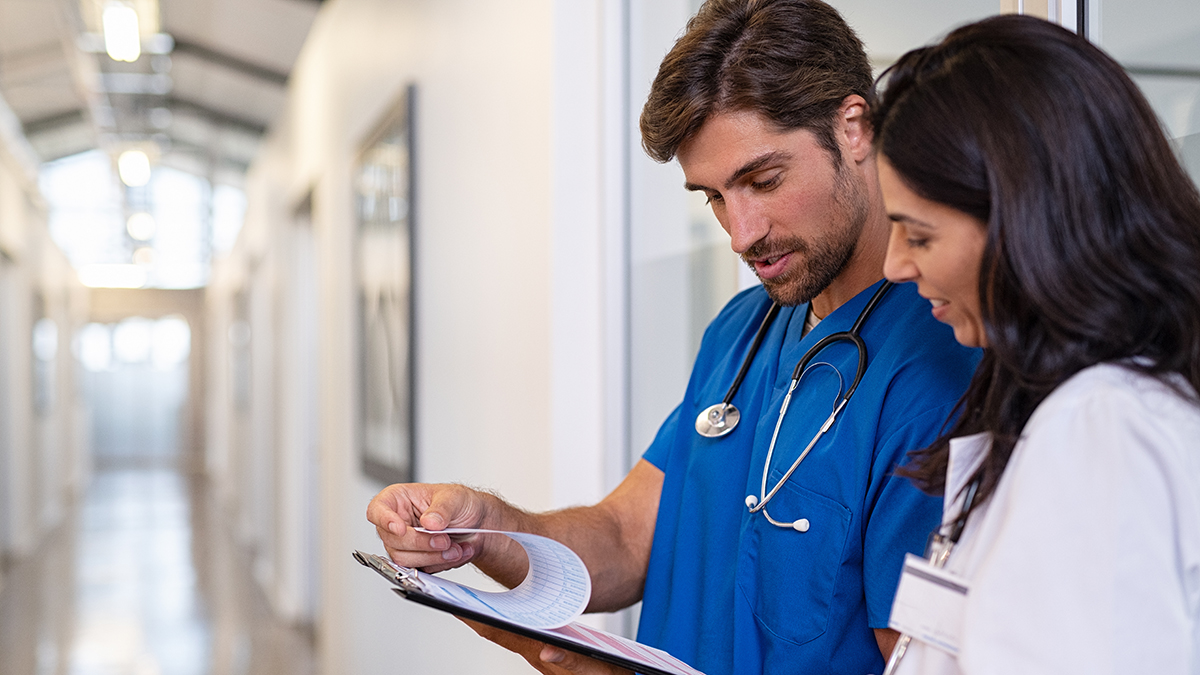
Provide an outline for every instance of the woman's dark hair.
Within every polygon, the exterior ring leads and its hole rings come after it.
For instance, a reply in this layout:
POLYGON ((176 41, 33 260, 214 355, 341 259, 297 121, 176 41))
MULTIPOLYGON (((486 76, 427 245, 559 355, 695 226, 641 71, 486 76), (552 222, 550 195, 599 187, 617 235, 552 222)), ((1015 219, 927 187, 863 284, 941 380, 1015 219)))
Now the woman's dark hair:
MULTIPOLYGON (((980 470, 980 499, 994 490, 1028 418, 1049 393, 1075 373, 1094 364, 1117 361, 1166 381, 1176 372, 1200 392, 1200 195, 1177 159, 1148 102, 1116 62, 1086 40, 1062 28, 1034 18, 1010 15, 989 19, 957 29, 938 45, 909 52, 885 73, 886 89, 873 109, 877 149, 914 193, 979 218, 988 226, 978 285, 987 345, 983 359, 946 434, 930 447, 916 452, 903 471, 928 493, 944 492, 949 438, 984 431, 993 432, 992 450, 980 470)), ((1195 392, 1176 386, 1182 395, 1195 399, 1195 392)))
POLYGON ((819 0, 707 0, 662 62, 640 117, 643 149, 657 161, 666 162, 673 158, 682 144, 697 132, 709 117, 724 112, 747 110, 759 113, 783 130, 811 129, 823 147, 838 159, 841 152, 833 133, 835 116, 845 97, 856 93, 869 102, 873 93, 872 70, 860 40, 835 9, 819 0))

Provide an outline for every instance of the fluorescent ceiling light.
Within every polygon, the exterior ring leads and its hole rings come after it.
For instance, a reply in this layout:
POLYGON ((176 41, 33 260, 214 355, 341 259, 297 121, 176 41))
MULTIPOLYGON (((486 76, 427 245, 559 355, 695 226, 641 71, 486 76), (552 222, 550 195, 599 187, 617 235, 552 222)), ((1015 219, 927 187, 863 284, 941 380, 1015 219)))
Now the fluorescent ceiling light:
POLYGON ((146 185, 150 181, 151 173, 149 159, 145 152, 138 150, 129 150, 122 153, 118 159, 118 171, 122 182, 131 187, 138 187, 146 185))
POLYGON ((130 237, 138 241, 147 241, 154 237, 156 229, 156 223, 153 217, 149 213, 139 212, 131 215, 127 222, 127 231, 130 237))
POLYGON ((152 247, 147 246, 143 246, 136 249, 133 253, 132 257, 134 264, 141 266, 152 266, 155 258, 155 253, 152 247))
POLYGON ((135 264, 91 264, 83 267, 79 270, 78 275, 83 285, 93 288, 141 288, 147 283, 147 273, 145 269, 135 264))
POLYGON ((137 60, 141 54, 140 32, 137 12, 131 7, 121 2, 110 2, 104 9, 102 16, 105 49, 110 57, 114 60, 132 62, 137 60))

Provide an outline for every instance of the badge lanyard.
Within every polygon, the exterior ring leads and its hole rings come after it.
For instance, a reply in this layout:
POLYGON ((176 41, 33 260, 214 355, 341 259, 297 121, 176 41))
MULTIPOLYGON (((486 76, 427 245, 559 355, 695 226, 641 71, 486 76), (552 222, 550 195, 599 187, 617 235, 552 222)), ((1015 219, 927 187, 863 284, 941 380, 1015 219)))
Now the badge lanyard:
MULTIPOLYGON (((933 534, 927 548, 927 559, 933 567, 944 568, 951 552, 960 539, 977 496, 981 479, 978 475, 967 486, 962 507, 948 534, 941 533, 941 528, 933 534)), ((912 638, 907 634, 901 634, 889 658, 883 675, 894 675, 907 650, 912 638)))

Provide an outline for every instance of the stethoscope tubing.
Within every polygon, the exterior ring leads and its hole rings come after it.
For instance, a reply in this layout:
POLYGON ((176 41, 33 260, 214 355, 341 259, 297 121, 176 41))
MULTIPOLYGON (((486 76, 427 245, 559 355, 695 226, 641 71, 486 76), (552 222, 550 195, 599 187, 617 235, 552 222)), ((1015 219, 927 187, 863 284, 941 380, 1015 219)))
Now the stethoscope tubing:
POLYGON ((794 523, 778 522, 766 512, 766 507, 807 456, 822 436, 831 428, 840 412, 845 408, 864 376, 868 365, 868 353, 866 345, 860 334, 865 323, 893 284, 885 280, 869 300, 849 330, 833 333, 823 338, 807 350, 793 371, 788 390, 784 397, 764 462, 760 494, 756 500, 752 496, 747 499, 747 506, 751 514, 761 511, 770 523, 781 527, 795 527, 794 523), (768 476, 780 429, 794 391, 816 355, 831 345, 843 341, 850 341, 856 348, 858 359, 855 376, 848 389, 843 393, 839 390, 839 398, 835 403, 833 411, 794 462, 768 492, 767 485, 768 476))
POLYGON ((719 438, 733 431, 740 421, 740 412, 731 402, 739 389, 759 348, 764 337, 779 311, 779 303, 772 303, 762 320, 749 348, 748 355, 743 361, 733 382, 722 401, 703 410, 696 418, 695 427, 697 433, 707 438, 719 438))
POLYGON ((766 334, 780 310, 780 304, 773 302, 763 319, 753 339, 748 352, 748 357, 744 359, 732 384, 722 402, 724 406, 728 406, 739 389, 749 369, 754 357, 757 353, 766 334))

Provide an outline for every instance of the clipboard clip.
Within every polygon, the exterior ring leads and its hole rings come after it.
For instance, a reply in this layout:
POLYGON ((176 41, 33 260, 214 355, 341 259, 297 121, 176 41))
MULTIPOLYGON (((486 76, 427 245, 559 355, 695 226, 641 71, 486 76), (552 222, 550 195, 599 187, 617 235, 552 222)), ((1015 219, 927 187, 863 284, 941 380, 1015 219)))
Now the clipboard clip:
POLYGON ((396 565, 386 558, 356 550, 352 555, 361 564, 374 570, 399 588, 409 591, 424 591, 423 585, 416 569, 403 567, 396 565))

